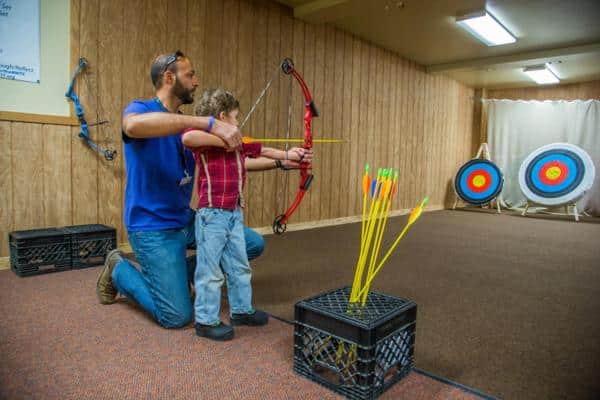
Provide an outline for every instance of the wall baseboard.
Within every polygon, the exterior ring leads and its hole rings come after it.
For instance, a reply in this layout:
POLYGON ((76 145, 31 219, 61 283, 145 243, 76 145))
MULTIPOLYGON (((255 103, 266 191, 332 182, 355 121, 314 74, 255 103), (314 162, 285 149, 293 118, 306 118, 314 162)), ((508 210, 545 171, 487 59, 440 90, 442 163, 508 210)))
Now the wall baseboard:
MULTIPOLYGON (((337 218, 317 221, 288 224, 286 232, 297 231, 309 229, 353 223, 361 221, 361 215, 355 216, 337 218)), ((10 269, 10 257, 0 257, 0 270, 5 270, 10 269)), ((270 226, 254 228, 254 230, 263 235, 268 235, 273 234, 272 227, 270 226)), ((402 209, 391 211, 389 215, 391 217, 408 214, 413 209, 402 209)), ((131 253, 132 251, 128 242, 118 244, 119 248, 126 253, 131 253)), ((437 211, 445 209, 443 206, 425 206, 425 212, 433 211, 437 211)))
MULTIPOLYGON (((286 232, 297 231, 309 229, 354 223, 361 221, 361 215, 345 217, 316 221, 306 222, 288 224, 286 232)), ((274 234, 271 226, 261 227, 254 228, 252 229, 263 235, 274 234)), ((402 209, 391 211, 390 210, 389 217, 404 215, 410 213, 412 208, 408 209, 402 209)), ((441 205, 426 206, 424 210, 425 212, 442 210, 446 208, 441 205)))

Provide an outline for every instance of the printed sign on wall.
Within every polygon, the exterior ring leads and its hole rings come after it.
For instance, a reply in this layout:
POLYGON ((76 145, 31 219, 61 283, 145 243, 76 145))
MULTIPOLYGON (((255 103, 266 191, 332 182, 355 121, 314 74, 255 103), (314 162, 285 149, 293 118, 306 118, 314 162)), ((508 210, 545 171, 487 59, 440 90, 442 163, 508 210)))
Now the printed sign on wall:
POLYGON ((0 0, 0 78, 40 83, 40 0, 0 0))

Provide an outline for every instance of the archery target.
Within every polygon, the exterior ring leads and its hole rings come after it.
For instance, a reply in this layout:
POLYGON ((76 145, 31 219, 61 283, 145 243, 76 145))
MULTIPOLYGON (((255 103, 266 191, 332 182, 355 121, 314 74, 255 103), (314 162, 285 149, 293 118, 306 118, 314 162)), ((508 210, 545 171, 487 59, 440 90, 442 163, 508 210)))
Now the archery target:
POLYGON ((482 159, 473 159, 464 164, 459 170, 455 177, 454 184, 456 193, 461 199, 467 203, 477 205, 486 204, 499 195, 503 187, 504 179, 503 175, 499 168, 491 161, 482 159))
POLYGON ((560 206, 575 201, 591 188, 595 175, 595 170, 592 160, 584 150, 575 145, 564 143, 554 143, 542 147, 530 153, 520 166, 519 173, 519 183, 521 190, 527 199, 538 204, 550 206, 560 206))

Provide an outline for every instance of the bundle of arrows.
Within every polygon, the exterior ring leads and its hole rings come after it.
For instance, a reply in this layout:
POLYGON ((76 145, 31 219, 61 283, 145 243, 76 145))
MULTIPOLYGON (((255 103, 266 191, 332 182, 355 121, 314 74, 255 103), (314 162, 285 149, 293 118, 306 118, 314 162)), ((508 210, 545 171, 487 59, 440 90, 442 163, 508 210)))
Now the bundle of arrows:
POLYGON ((408 230, 421 215, 424 207, 429 200, 426 196, 419 205, 412 210, 405 226, 383 257, 379 258, 382 241, 393 199, 397 189, 398 171, 391 169, 378 169, 377 175, 374 181, 369 175, 369 165, 366 164, 362 181, 363 199, 360 247, 353 283, 349 300, 350 304, 364 307, 366 303, 370 286, 376 275, 382 268, 408 230))

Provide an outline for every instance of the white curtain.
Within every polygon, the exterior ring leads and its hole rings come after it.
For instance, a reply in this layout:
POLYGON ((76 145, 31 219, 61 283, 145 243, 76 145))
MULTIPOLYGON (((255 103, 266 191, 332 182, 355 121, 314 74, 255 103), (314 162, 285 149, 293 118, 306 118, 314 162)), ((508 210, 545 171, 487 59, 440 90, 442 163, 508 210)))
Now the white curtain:
POLYGON ((600 100, 555 101, 485 100, 488 115, 487 134, 492 159, 504 173, 505 181, 501 197, 506 207, 523 207, 527 200, 519 189, 518 174, 521 163, 534 150, 544 145, 559 142, 574 144, 586 151, 593 160, 596 172, 596 178, 592 187, 577 203, 579 211, 584 211, 591 215, 600 216, 600 100))

